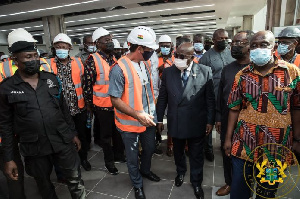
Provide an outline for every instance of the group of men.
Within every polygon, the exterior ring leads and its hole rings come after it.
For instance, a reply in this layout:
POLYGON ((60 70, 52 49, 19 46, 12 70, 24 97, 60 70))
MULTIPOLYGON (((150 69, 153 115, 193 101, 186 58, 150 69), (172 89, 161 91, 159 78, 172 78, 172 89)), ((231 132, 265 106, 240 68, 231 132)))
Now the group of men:
MULTIPOLYGON (((8 35, 9 50, 11 54, 11 59, 0 64, 1 79, 0 90, 0 135, 2 139, 0 151, 0 167, 7 176, 10 198, 26 198, 24 191, 24 169, 20 154, 24 157, 25 171, 36 180, 42 198, 58 198, 50 178, 54 166, 57 177, 65 181, 73 198, 85 198, 86 194, 80 171, 80 165, 87 171, 91 170, 91 166, 87 159, 87 155, 91 140, 91 121, 94 114, 94 142, 103 148, 105 167, 110 174, 117 175, 116 162, 126 162, 130 179, 134 188, 135 198, 144 199, 143 177, 155 182, 161 181, 159 177, 151 171, 151 158, 154 153, 160 154, 161 133, 164 129, 163 118, 167 117, 168 134, 166 154, 174 157, 176 168, 175 186, 180 187, 183 183, 187 168, 186 158, 188 154, 190 165, 190 180, 196 199, 204 199, 204 193, 202 188, 204 157, 210 161, 214 160, 212 141, 212 131, 214 126, 220 135, 224 169, 225 185, 217 191, 215 195, 223 196, 230 193, 232 199, 248 199, 251 195, 251 190, 247 183, 251 178, 253 163, 261 157, 268 159, 277 158, 291 165, 296 161, 286 148, 299 154, 300 150, 300 58, 296 51, 299 45, 300 31, 296 28, 286 28, 278 35, 278 46, 271 31, 261 31, 254 34, 250 31, 242 31, 236 34, 228 48, 228 33, 223 29, 215 30, 211 41, 200 34, 194 35, 192 42, 188 36, 176 37, 176 48, 168 35, 161 36, 156 45, 156 34, 150 27, 140 26, 133 29, 127 37, 128 51, 124 53, 105 28, 97 28, 91 36, 84 37, 84 50, 75 57, 69 57, 72 46, 71 40, 66 34, 60 33, 53 40, 53 58, 49 59, 39 58, 36 46, 36 41, 25 29, 16 29, 8 35), (266 144, 277 144, 283 146, 278 148, 266 147, 262 150, 256 150, 266 144), (276 150, 280 150, 281 157, 276 156, 276 150), (244 170, 244 164, 250 165, 248 170, 244 170), (245 180, 244 173, 251 177, 245 180)), ((256 198, 275 198, 277 185, 260 184, 266 188, 259 191, 256 198)))

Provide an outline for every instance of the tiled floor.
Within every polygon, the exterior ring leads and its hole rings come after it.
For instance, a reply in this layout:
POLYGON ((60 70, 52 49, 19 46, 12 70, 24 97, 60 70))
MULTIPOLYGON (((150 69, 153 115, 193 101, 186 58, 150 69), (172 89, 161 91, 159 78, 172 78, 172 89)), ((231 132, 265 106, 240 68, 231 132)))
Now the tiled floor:
MULTIPOLYGON (((87 199, 134 199, 133 189, 127 172, 127 166, 123 163, 116 165, 120 172, 116 177, 106 173, 103 160, 103 154, 101 150, 98 146, 93 146, 91 151, 89 153, 90 162, 92 166, 92 170, 87 172, 82 169, 82 177, 84 181, 87 192, 87 199)), ((144 178, 144 189, 147 199, 191 199, 195 198, 191 184, 189 182, 189 171, 186 175, 184 184, 180 187, 174 186, 174 179, 176 175, 174 160, 164 154, 161 156, 154 155, 152 162, 152 171, 163 179, 159 182, 152 182, 144 178)), ((215 158, 215 162, 209 162, 205 160, 204 169, 204 176, 203 187, 205 195, 205 199, 229 199, 229 196, 221 197, 217 197, 215 194, 219 187, 224 185, 224 181, 219 138, 214 131, 213 139, 215 158)), ((27 198, 32 199, 36 199, 40 198, 34 180, 30 177, 26 175, 25 182, 25 186, 27 198)), ((55 183, 56 190, 57 194, 60 199, 67 199, 71 198, 67 188, 64 184, 55 183)), ((297 182, 297 186, 286 198, 299 199, 300 197, 300 182, 297 182)), ((1 187, 5 187, 5 180, 1 172, 0 179, 1 187)), ((52 175, 53 183, 56 179, 54 172, 53 171, 52 175)), ((166 150, 165 139, 161 147, 166 150)), ((297 173, 295 169, 294 169, 293 173, 297 173)))

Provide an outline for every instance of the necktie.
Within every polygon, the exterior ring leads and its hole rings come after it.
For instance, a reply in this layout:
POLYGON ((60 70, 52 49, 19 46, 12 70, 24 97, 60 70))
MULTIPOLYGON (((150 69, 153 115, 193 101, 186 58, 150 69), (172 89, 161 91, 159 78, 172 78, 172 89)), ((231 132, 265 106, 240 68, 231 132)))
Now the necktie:
POLYGON ((182 75, 182 79, 183 85, 185 88, 188 80, 187 69, 184 69, 184 71, 182 75))

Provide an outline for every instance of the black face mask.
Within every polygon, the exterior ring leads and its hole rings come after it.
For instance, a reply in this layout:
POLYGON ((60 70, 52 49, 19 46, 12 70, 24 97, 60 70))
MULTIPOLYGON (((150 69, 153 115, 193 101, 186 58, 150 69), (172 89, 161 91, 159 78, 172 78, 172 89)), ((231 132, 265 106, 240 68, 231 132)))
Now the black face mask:
POLYGON ((232 46, 231 49, 231 53, 232 57, 236 59, 240 59, 244 57, 245 55, 242 51, 243 47, 241 46, 232 46))
POLYGON ((223 40, 221 41, 217 41, 216 44, 217 49, 222 51, 223 50, 225 49, 228 44, 227 40, 223 40))
POLYGON ((154 51, 144 51, 143 55, 142 53, 144 60, 144 61, 148 61, 152 55, 153 55, 154 51))
POLYGON ((115 54, 115 58, 118 59, 122 56, 122 52, 116 52, 115 54))
POLYGON ((114 50, 114 43, 112 42, 108 42, 110 43, 106 43, 106 49, 105 51, 107 54, 111 54, 114 50))
POLYGON ((23 62, 23 63, 25 67, 24 69, 24 73, 31 76, 39 72, 41 64, 40 65, 40 60, 31 60, 33 61, 29 61, 23 62))
POLYGON ((204 48, 207 52, 211 47, 211 45, 204 45, 204 48))

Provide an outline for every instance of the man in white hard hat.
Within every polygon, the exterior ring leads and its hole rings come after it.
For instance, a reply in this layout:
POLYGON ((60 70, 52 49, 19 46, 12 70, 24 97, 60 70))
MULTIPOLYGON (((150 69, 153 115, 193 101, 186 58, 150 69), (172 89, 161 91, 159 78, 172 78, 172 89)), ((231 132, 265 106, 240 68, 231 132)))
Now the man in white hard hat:
POLYGON ((130 53, 118 60, 117 64, 112 69, 110 73, 109 88, 108 94, 110 95, 112 103, 115 108, 115 120, 117 128, 123 138, 127 159, 127 165, 130 178, 134 187, 135 195, 136 199, 144 199, 145 195, 143 189, 143 183, 142 176, 147 178, 152 181, 159 182, 160 178, 151 172, 151 160, 155 147, 155 131, 156 121, 155 100, 150 72, 151 68, 149 60, 153 53, 158 47, 155 42, 152 31, 154 31, 147 27, 140 26, 133 29, 128 36, 127 40, 130 45, 130 53), (140 166, 138 161, 139 145, 139 141, 141 141, 142 149, 142 154, 140 160, 140 166))
POLYGON ((50 198, 57 198, 54 187, 50 179, 50 175, 53 168, 53 163, 57 165, 65 178, 72 197, 74 199, 81 199, 85 198, 85 190, 81 179, 80 168, 80 161, 75 145, 79 151, 81 146, 79 140, 76 135, 76 130, 64 98, 61 95, 61 89, 60 82, 55 75, 44 71, 40 71, 40 61, 35 43, 36 42, 26 30, 22 29, 16 29, 8 35, 9 50, 12 54, 13 60, 18 67, 18 69, 13 76, 5 79, 0 86, 0 127, 3 138, 3 147, 5 167, 5 174, 12 180, 18 180, 19 177, 17 164, 15 163, 14 146, 14 138, 16 134, 19 138, 19 143, 20 152, 24 157, 26 173, 34 178, 36 182, 43 199, 50 198))
POLYGON ((79 57, 81 60, 83 64, 84 64, 87 59, 90 55, 91 54, 95 52, 96 51, 96 47, 94 41, 93 43, 92 36, 90 35, 85 35, 83 38, 83 46, 82 50, 74 57, 79 57))
POLYGON ((122 55, 126 55, 128 53, 129 49, 129 47, 127 41, 125 41, 122 48, 122 55))
POLYGON ((117 175, 119 172, 115 166, 115 162, 125 162, 124 147, 120 134, 117 132, 114 120, 114 113, 112 104, 108 94, 109 80, 109 72, 111 68, 115 63, 116 59, 113 55, 114 51, 114 45, 111 34, 105 29, 101 27, 95 30, 92 36, 97 48, 97 52, 93 53, 88 59, 86 63, 86 69, 84 77, 84 89, 86 101, 89 111, 93 110, 100 134, 95 134, 95 138, 97 142, 102 147, 104 155, 105 166, 108 172, 113 175, 117 175))
POLYGON ((80 58, 72 57, 69 56, 69 53, 72 47, 71 39, 67 35, 63 33, 59 33, 53 40, 53 46, 55 49, 56 58, 47 59, 47 61, 50 65, 53 72, 61 80, 62 84, 62 94, 65 99, 70 111, 70 113, 73 118, 75 125, 75 127, 78 133, 78 137, 81 142, 81 149, 79 152, 82 167, 87 171, 91 170, 91 166, 87 159, 88 145, 87 136, 89 132, 88 132, 86 128, 87 120, 87 113, 85 104, 83 96, 83 90, 81 85, 84 68, 80 58))
POLYGON ((113 39, 114 47, 114 55, 117 60, 120 58, 121 58, 122 54, 122 49, 118 40, 117 39, 113 39))

